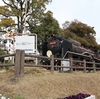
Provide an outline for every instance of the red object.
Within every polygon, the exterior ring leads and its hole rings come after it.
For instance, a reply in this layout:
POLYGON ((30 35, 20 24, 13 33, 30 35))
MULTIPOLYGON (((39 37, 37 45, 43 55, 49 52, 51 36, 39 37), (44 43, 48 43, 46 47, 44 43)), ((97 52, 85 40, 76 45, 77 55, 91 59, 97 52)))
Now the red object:
POLYGON ((50 42, 50 45, 52 45, 56 44, 56 42, 50 42))

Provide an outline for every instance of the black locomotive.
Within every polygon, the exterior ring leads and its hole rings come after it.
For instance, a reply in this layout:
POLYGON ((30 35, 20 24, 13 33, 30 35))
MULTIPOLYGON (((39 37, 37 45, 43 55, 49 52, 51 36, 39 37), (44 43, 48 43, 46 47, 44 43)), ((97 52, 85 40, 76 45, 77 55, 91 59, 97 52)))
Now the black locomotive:
MULTIPOLYGON (((55 58, 69 58, 71 57, 75 60, 81 60, 85 59, 89 61, 93 61, 94 60, 98 62, 99 61, 100 63, 99 55, 100 57, 99 51, 97 50, 93 50, 87 49, 82 46, 81 47, 81 43, 74 40, 72 40, 64 39, 60 36, 51 35, 45 43, 43 43, 42 50, 42 55, 45 56, 49 56, 49 58, 51 54, 53 54, 55 58)), ((45 59, 41 61, 44 63, 42 64, 49 65, 50 63, 50 61, 46 59, 45 59)), ((61 61, 59 61, 55 60, 54 64, 57 65, 61 65, 61 61)))

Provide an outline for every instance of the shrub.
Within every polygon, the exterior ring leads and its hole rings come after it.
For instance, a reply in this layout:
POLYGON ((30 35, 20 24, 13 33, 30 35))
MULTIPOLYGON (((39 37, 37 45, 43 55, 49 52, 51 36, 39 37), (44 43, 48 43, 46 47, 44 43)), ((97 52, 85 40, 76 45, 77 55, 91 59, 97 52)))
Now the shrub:
POLYGON ((83 99, 89 97, 91 95, 87 94, 79 93, 80 94, 70 96, 63 98, 59 98, 62 99, 83 99))

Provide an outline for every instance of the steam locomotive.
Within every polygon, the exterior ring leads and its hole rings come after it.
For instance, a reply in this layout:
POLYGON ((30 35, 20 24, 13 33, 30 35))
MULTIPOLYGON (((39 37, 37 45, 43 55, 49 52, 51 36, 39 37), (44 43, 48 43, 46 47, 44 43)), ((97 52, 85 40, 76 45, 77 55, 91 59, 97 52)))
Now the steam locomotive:
MULTIPOLYGON (((55 58, 65 58, 67 59, 71 57, 75 60, 81 60, 86 59, 87 61, 91 61, 95 60, 96 62, 100 62, 100 51, 98 50, 92 50, 85 48, 82 46, 81 45, 80 41, 79 43, 78 41, 65 39, 60 36, 56 36, 52 34, 48 39, 47 41, 43 43, 42 50, 42 55, 45 56, 51 57, 49 56, 53 54, 55 58)), ((50 64, 50 61, 48 59, 44 59, 43 61, 42 59, 43 64, 48 65, 50 64)), ((54 65, 59 65, 59 66, 61 65, 61 61, 57 60, 55 60, 54 63, 54 65)))

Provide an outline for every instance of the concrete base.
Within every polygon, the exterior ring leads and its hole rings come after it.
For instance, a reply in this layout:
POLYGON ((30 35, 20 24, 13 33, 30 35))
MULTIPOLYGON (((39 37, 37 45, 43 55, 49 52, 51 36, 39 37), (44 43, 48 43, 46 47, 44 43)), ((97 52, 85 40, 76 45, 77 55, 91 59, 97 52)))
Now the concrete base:
POLYGON ((96 99, 94 95, 89 96, 91 97, 83 98, 86 99, 96 99))

